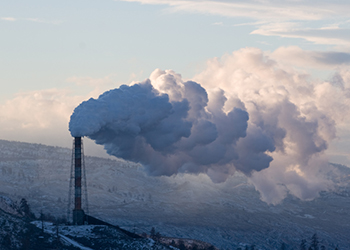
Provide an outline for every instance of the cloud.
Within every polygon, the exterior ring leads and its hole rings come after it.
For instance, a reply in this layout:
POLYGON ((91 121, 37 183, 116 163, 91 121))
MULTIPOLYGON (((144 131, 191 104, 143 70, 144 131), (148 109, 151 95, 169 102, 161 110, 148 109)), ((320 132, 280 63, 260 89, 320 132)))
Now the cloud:
POLYGON ((10 22, 19 21, 26 21, 40 23, 54 24, 57 25, 63 22, 59 20, 46 20, 38 18, 22 18, 6 17, 1 17, 0 20, 7 21, 12 21, 10 22))
POLYGON ((62 23, 62 21, 60 20, 46 20, 38 18, 23 18, 22 20, 33 22, 40 23, 52 24, 57 25, 62 23))
POLYGON ((296 25, 296 23, 271 23, 273 24, 263 25, 257 29, 251 32, 251 34, 255 34, 267 36, 277 36, 291 38, 300 38, 318 44, 337 45, 349 49, 350 35, 350 29, 346 28, 322 28, 324 27, 316 28, 301 28, 296 25))
POLYGON ((342 66, 350 65, 350 53, 333 51, 326 51, 328 52, 320 51, 307 51, 300 48, 296 46, 290 46, 288 47, 280 47, 274 51, 270 54, 271 58, 272 58, 280 62, 288 63, 290 65, 308 68, 312 68, 331 69, 338 68, 342 66))
MULTIPOLYGON (((250 180, 261 194, 262 199, 269 203, 279 203, 288 193, 303 199, 312 199, 322 190, 330 189, 332 185, 322 174, 328 163, 326 154, 329 143, 336 138, 336 127, 344 124, 348 124, 350 120, 343 116, 348 112, 350 107, 349 97, 349 70, 345 68, 338 71, 330 81, 322 81, 312 78, 304 72, 297 71, 291 67, 284 67, 282 51, 291 54, 295 51, 299 51, 294 60, 303 60, 296 57, 303 52, 298 48, 293 47, 270 53, 265 53, 258 49, 252 48, 242 49, 226 55, 221 58, 215 58, 208 61, 206 70, 196 76, 194 80, 201 83, 208 92, 219 88, 224 92, 227 99, 224 108, 228 109, 239 100, 244 106, 249 115, 247 137, 241 138, 237 144, 237 152, 241 159, 232 162, 236 169, 240 171, 240 166, 256 166, 255 156, 260 154, 254 152, 260 145, 255 142, 250 143, 249 138, 253 135, 253 131, 260 132, 261 139, 265 137, 264 147, 271 147, 265 157, 269 167, 264 168, 260 171, 253 171, 250 180)), ((321 64, 334 64, 347 62, 347 57, 342 54, 332 53, 304 52, 308 58, 321 64)), ((258 162, 262 164, 262 158, 258 162)))
POLYGON ((98 79, 87 77, 83 78, 73 77, 67 79, 68 82, 74 83, 70 88, 60 89, 48 89, 24 92, 17 93, 13 98, 9 99, 0 106, 0 138, 3 139, 23 141, 36 143, 38 142, 50 145, 55 145, 69 147, 71 146, 71 137, 68 130, 68 126, 69 118, 75 107, 86 98, 98 96, 102 92, 112 85, 111 81, 108 76, 104 78, 98 79), (78 84, 79 90, 75 89, 78 84))
POLYGON ((16 18, 12 17, 1 17, 1 20, 6 21, 13 21, 11 22, 18 20, 16 18))
POLYGON ((216 22, 211 25, 219 26, 223 26, 224 25, 223 22, 216 22))
POLYGON ((349 17, 349 13, 345 10, 348 6, 347 4, 337 3, 332 3, 325 1, 317 1, 317 8, 314 1, 283 1, 285 2, 277 1, 227 1, 221 0, 217 1, 211 0, 204 1, 188 0, 123 0, 129 2, 138 2, 143 4, 164 5, 169 6, 172 11, 183 11, 218 15, 230 17, 245 17, 257 20, 275 20, 277 19, 281 21, 292 20, 319 20, 327 17, 336 15, 349 17))
POLYGON ((167 6, 166 10, 173 12, 185 12, 207 14, 238 18, 243 18, 253 20, 253 22, 247 22, 240 24, 234 26, 247 25, 251 25, 257 27, 251 34, 268 36, 274 36, 304 39, 312 43, 342 46, 349 50, 349 23, 350 13, 347 11, 350 7, 348 3, 341 2, 319 1, 253 1, 255 0, 244 1, 206 0, 208 1, 185 0, 123 0, 130 2, 138 2, 142 4, 150 4, 167 6))
POLYGON ((33 141, 38 140, 51 145, 54 142, 62 143, 62 137, 67 139, 67 134, 63 132, 62 128, 67 127, 68 117, 75 104, 79 99, 75 97, 69 97, 69 90, 50 89, 46 90, 18 93, 13 99, 9 100, 4 104, 0 106, 0 115, 2 118, 0 124, 0 135, 2 139, 15 139, 21 141, 33 141))
MULTIPOLYGON (((170 70, 166 71, 156 70, 147 81, 128 86, 124 85, 118 88, 105 92, 96 99, 90 99, 82 103, 74 110, 69 125, 72 136, 86 136, 104 146, 109 154, 128 160, 142 163, 151 175, 173 175, 181 172, 192 173, 201 173, 219 166, 224 168, 236 158, 235 149, 237 141, 242 137, 246 137, 247 122, 249 118, 247 112, 238 107, 233 107, 227 114, 221 110, 224 103, 222 93, 217 92, 215 97, 209 99, 206 90, 197 83, 192 81, 183 81, 181 76, 170 70)), ((266 147, 263 141, 267 139, 258 131, 257 137, 253 136, 250 140, 254 144, 261 143, 261 147, 257 148, 257 159, 264 157, 267 150, 274 150, 273 147, 266 147)), ((242 165, 242 171, 248 174, 252 171, 264 168, 268 166, 257 164, 247 169, 242 165)), ((214 181, 219 181, 215 177, 211 176, 214 181)))

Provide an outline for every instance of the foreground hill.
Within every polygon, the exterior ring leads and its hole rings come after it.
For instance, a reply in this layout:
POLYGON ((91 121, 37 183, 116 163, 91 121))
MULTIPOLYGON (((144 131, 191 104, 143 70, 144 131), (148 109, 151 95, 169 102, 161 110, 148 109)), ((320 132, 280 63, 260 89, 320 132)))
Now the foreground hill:
MULTIPOLYGON (((260 200, 259 194, 243 175, 237 174, 224 183, 214 184, 204 175, 194 176, 188 175, 172 177, 149 177, 144 172, 142 166, 119 160, 113 160, 94 157, 86 157, 86 170, 89 196, 90 214, 108 222, 137 233, 149 233, 153 226, 162 235, 183 238, 191 238, 208 242, 222 249, 234 249, 248 245, 254 245, 261 249, 279 249, 283 243, 290 249, 298 247, 303 238, 309 242, 312 234, 317 233, 321 244, 332 250, 338 245, 340 249, 347 249, 350 244, 350 237, 349 233, 350 219, 348 207, 350 206, 350 168, 333 164, 328 176, 337 183, 334 191, 321 193, 319 197, 311 201, 302 201, 289 195, 281 204, 274 206, 268 205, 260 200)), ((0 193, 18 199, 25 197, 37 215, 41 211, 58 216, 66 216, 71 162, 71 149, 17 142, 0 141, 0 193)))
POLYGON ((0 195, 0 250, 21 250, 19 249, 41 250, 57 249, 64 250, 109 250, 113 249, 134 250, 177 250, 150 238, 136 237, 132 237, 117 227, 105 225, 85 225, 81 226, 54 224, 50 222, 38 221, 34 221, 30 222, 28 218, 19 212, 17 204, 7 197, 0 195))

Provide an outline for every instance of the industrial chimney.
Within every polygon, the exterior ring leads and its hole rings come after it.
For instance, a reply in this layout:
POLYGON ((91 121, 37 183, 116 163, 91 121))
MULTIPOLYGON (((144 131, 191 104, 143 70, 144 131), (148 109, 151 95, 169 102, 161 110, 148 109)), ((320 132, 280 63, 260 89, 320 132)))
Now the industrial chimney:
POLYGON ((72 195, 71 195, 73 187, 73 179, 74 181, 74 198, 73 221, 73 225, 81 225, 85 224, 86 220, 85 212, 82 207, 83 203, 82 204, 82 200, 83 202, 82 195, 84 191, 85 205, 87 210, 87 197, 86 182, 85 169, 82 138, 80 137, 75 137, 73 143, 72 157, 71 174, 69 195, 68 214, 68 221, 70 218, 70 205, 72 202, 72 195), (84 183, 84 186, 81 184, 84 183))

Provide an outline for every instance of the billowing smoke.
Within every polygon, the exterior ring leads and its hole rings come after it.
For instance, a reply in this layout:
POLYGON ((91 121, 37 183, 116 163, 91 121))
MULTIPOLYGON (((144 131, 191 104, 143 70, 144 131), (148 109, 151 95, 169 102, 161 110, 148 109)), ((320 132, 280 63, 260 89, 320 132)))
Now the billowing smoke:
POLYGON ((214 102, 209 100, 206 90, 197 83, 192 81, 182 82, 181 77, 171 71, 164 72, 157 70, 152 74, 151 79, 131 86, 124 85, 119 88, 104 93, 97 99, 91 99, 81 104, 75 109, 69 125, 72 136, 86 136, 103 145, 109 154, 128 160, 142 163, 151 175, 172 175, 180 172, 189 173, 207 173, 209 169, 213 169, 211 177, 215 181, 225 181, 216 172, 229 172, 235 162, 240 171, 249 174, 254 170, 258 171, 267 167, 272 159, 263 152, 275 150, 272 139, 260 129, 252 128, 251 135, 247 136, 248 114, 245 110, 239 107, 233 107, 227 112, 222 111, 225 102, 224 92, 217 91, 213 97, 214 102), (246 154, 246 150, 237 149, 237 143, 240 138, 247 138, 240 148, 247 148, 254 144, 250 154, 255 157, 251 160, 244 160, 239 154, 246 154))
POLYGON ((195 77, 193 81, 184 81, 180 75, 170 70, 164 71, 156 69, 146 81, 129 86, 124 85, 119 88, 104 93, 97 99, 91 99, 80 104, 72 114, 69 126, 72 136, 87 136, 99 144, 103 145, 109 154, 128 160, 142 163, 149 174, 170 176, 179 173, 206 173, 215 182, 222 182, 237 171, 244 173, 261 193, 262 199, 270 203, 277 203, 289 193, 303 199, 313 199, 320 191, 330 187, 330 183, 323 177, 322 172, 327 166, 327 160, 322 153, 327 149, 328 144, 335 136, 335 121, 339 118, 339 114, 330 110, 340 102, 329 94, 340 88, 330 82, 312 82, 303 74, 285 69, 258 49, 243 49, 220 59, 215 59, 209 62, 206 70, 195 77))

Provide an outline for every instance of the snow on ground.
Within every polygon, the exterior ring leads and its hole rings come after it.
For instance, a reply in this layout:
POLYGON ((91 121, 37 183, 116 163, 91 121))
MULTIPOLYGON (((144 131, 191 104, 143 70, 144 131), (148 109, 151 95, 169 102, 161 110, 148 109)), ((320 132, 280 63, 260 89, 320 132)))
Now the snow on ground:
POLYGON ((57 226, 50 222, 37 221, 33 221, 32 224, 41 229, 43 228, 44 229, 44 233, 47 233, 51 235, 56 235, 58 229, 58 234, 61 240, 62 240, 69 245, 72 245, 79 248, 83 250, 93 250, 93 249, 86 247, 70 238, 65 235, 68 235, 82 237, 90 237, 91 233, 91 229, 95 226, 90 225, 88 226, 61 226, 59 225, 57 226), (67 234, 65 233, 70 232, 67 234))
POLYGON ((1 195, 0 196, 0 209, 4 211, 13 215, 19 216, 23 216, 19 214, 16 208, 16 204, 8 197, 1 195))
POLYGON ((67 243, 83 250, 93 250, 93 249, 83 246, 75 241, 61 234, 59 234, 61 239, 67 243))
MULTIPOLYGON (((349 245, 348 229, 350 225, 349 212, 344 207, 350 207, 350 173, 348 168, 337 167, 340 174, 333 173, 340 184, 333 192, 323 192, 314 201, 302 201, 291 196, 276 206, 268 205, 260 200, 260 196, 243 175, 238 174, 228 179, 225 183, 215 184, 205 175, 187 175, 172 177, 151 177, 146 175, 140 165, 129 163, 125 161, 86 157, 86 171, 89 195, 90 215, 131 231, 135 229, 137 233, 145 232, 149 234, 151 228, 155 227, 162 235, 176 237, 192 238, 209 242, 223 249, 234 249, 245 244, 257 244, 262 241, 262 249, 280 248, 281 241, 298 246, 302 238, 308 239, 316 232, 328 246, 335 248, 337 243, 340 247, 349 245)), ((41 145, 0 141, 0 167, 1 174, 0 179, 1 193, 20 199, 25 197, 37 215, 40 210, 47 213, 66 217, 71 159, 71 150, 41 145)))

